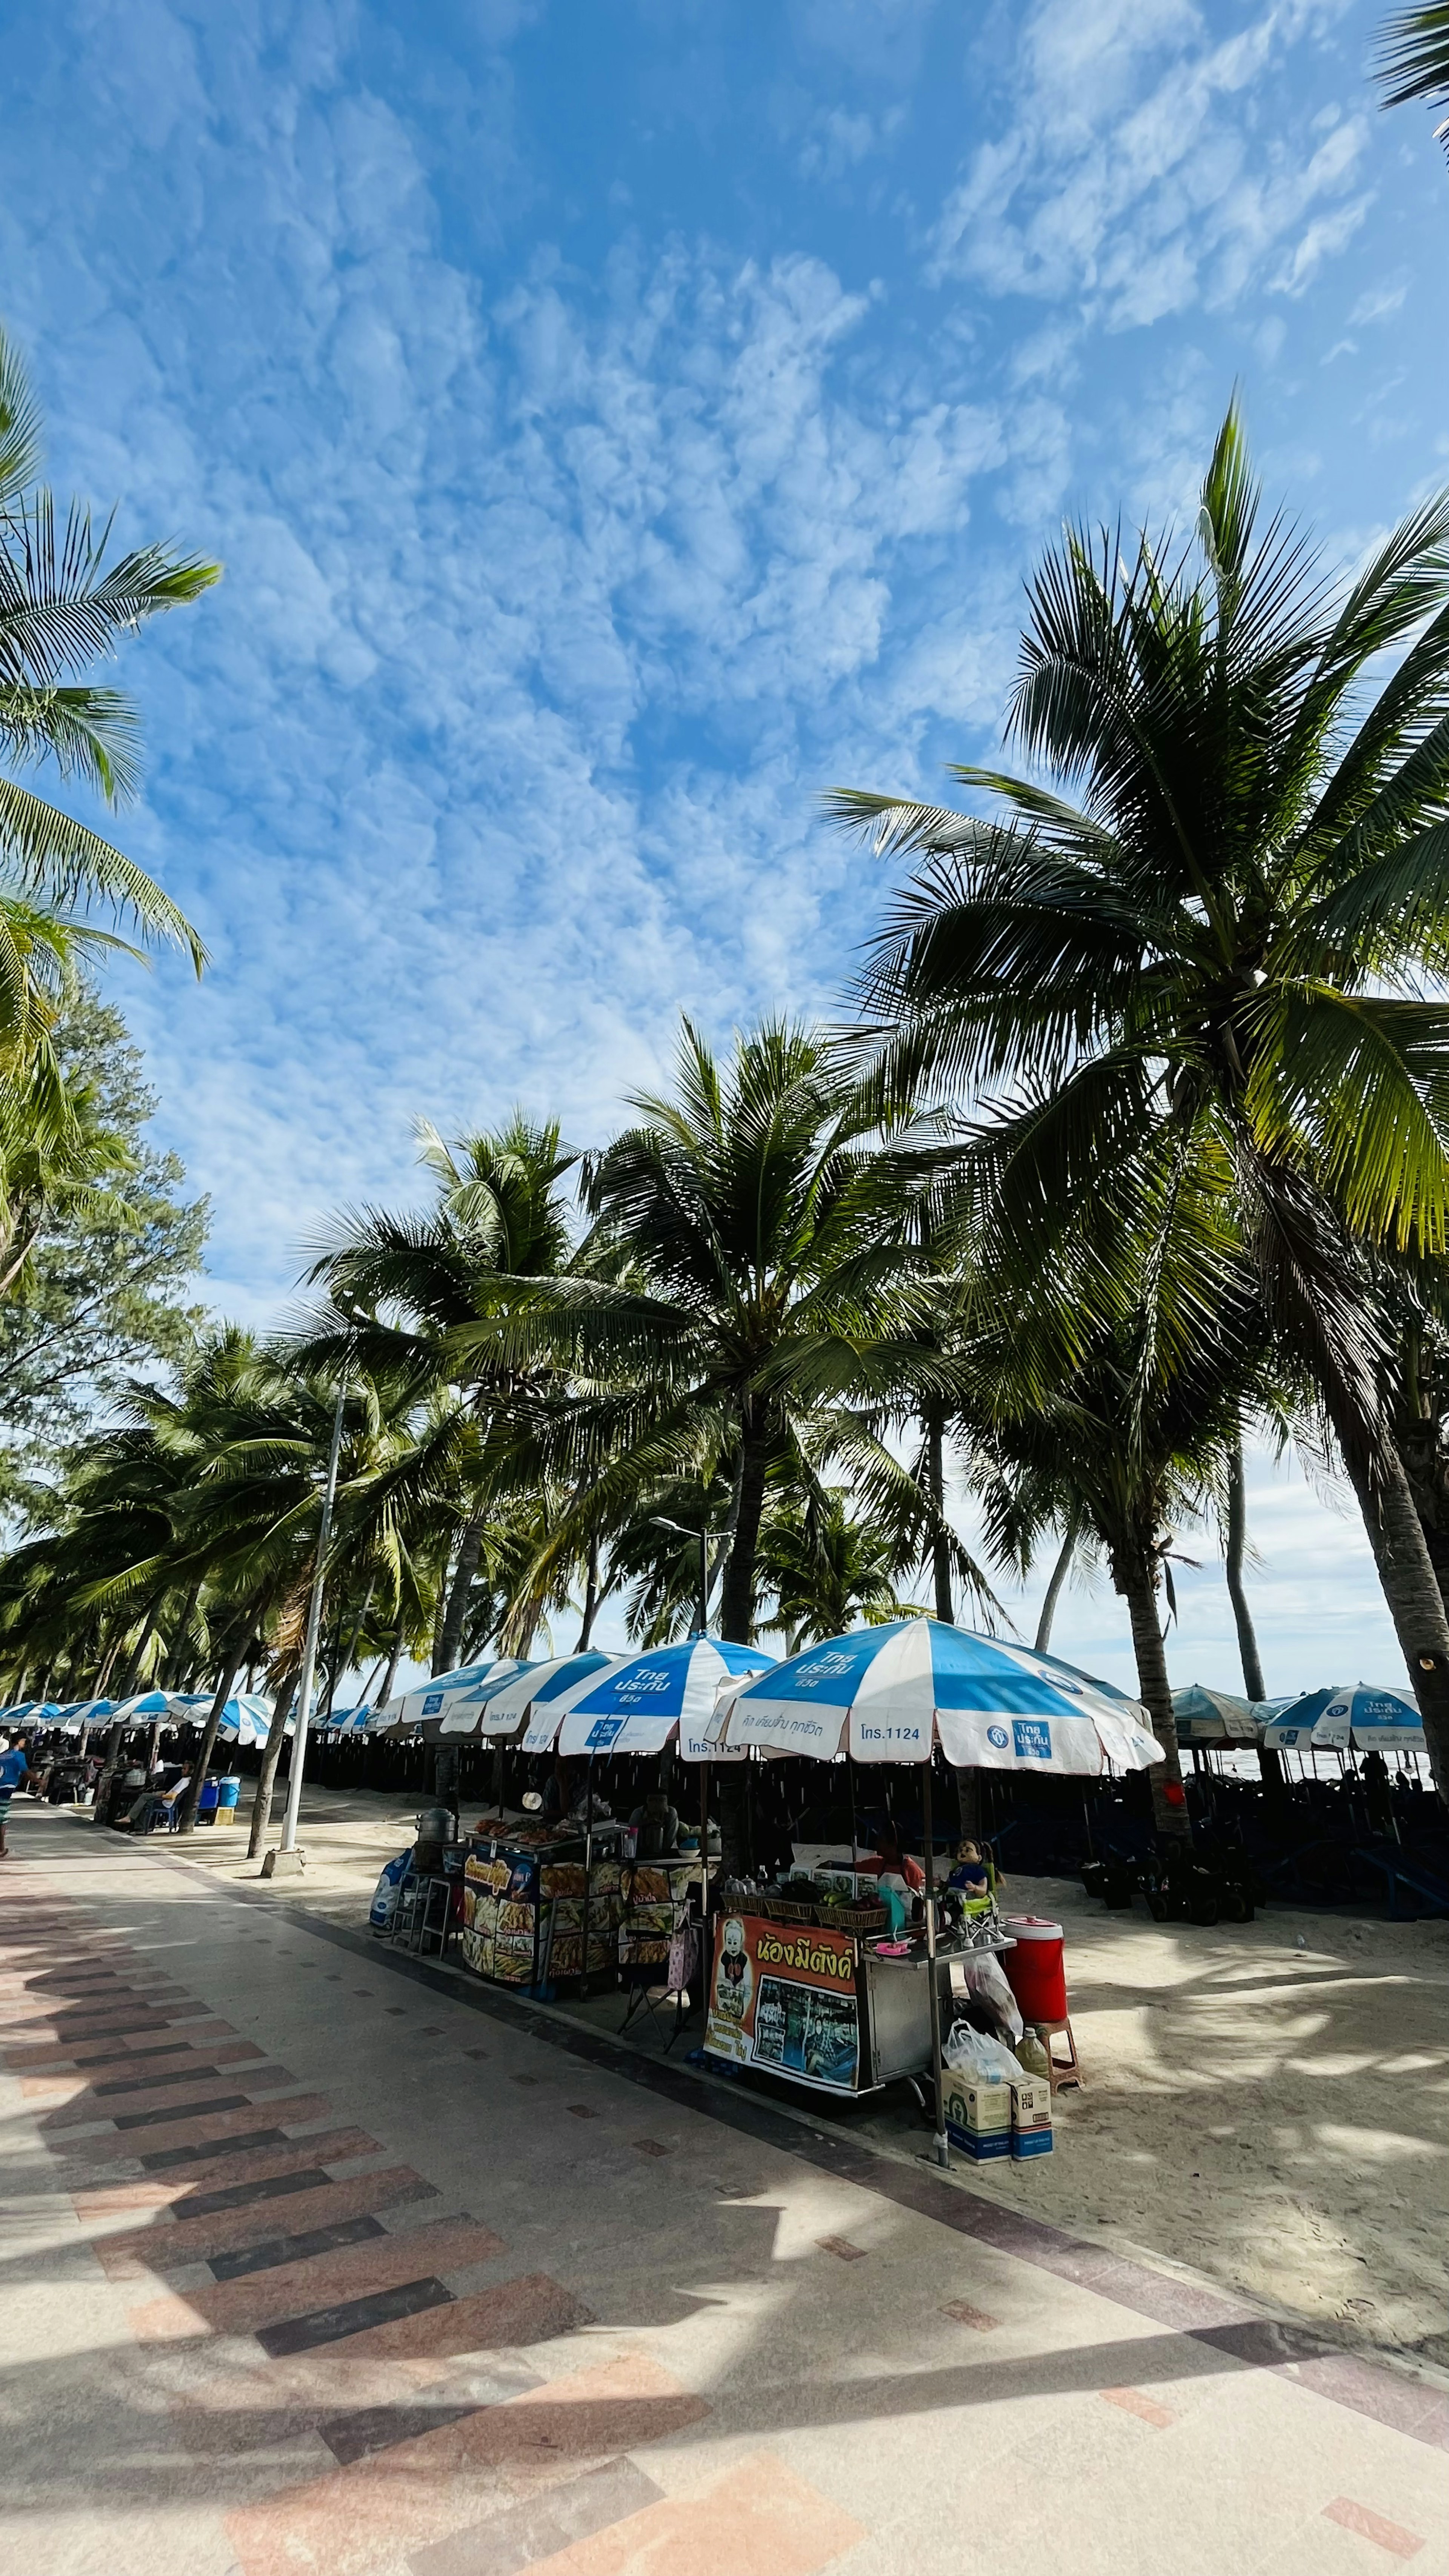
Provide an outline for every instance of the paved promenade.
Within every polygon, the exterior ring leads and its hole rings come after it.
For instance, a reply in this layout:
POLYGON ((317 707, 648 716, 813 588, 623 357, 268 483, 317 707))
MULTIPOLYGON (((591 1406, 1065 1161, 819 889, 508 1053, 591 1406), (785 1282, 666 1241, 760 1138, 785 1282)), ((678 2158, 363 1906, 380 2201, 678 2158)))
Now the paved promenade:
POLYGON ((0 2088, 5 2298, 0 2303, 5 2576, 741 2576, 961 2576, 1339 2576, 1403 2566, 1449 2576, 1449 2382, 1352 2358, 1162 2265, 1088 2246, 912 2161, 784 2118, 750 2094, 635 2061, 481 1989, 465 1995, 345 1929, 304 1917, 278 1890, 235 1886, 20 1803, 0 1881, 0 2088))

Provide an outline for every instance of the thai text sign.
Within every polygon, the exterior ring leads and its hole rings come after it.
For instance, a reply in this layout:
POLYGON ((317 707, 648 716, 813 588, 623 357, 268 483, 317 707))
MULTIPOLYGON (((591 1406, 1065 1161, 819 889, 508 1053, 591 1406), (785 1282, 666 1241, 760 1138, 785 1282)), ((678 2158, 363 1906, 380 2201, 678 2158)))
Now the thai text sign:
POLYGON ((776 1925, 754 1916, 726 1914, 716 1922, 704 2046, 707 2052, 737 2064, 753 2064, 816 2086, 852 2092, 860 2082, 860 2020, 857 1986, 857 1945, 851 1936, 825 1929, 776 1925))

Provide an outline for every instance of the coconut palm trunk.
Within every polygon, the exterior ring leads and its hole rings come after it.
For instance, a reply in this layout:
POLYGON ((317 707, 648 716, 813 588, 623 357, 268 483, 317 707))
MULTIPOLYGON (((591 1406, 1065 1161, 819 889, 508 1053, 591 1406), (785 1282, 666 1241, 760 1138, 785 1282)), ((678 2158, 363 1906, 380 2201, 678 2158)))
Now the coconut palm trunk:
MULTIPOLYGON (((1244 1581, 1244 1567, 1247 1539, 1245 1473, 1241 1436, 1234 1442, 1229 1463, 1228 1511, 1225 1538, 1225 1575, 1236 1629, 1245 1693, 1249 1700, 1259 1704, 1268 1697, 1260 1655, 1244 1581)), ((1257 1749, 1259 1772, 1265 1787, 1276 1791, 1283 1786, 1282 1756, 1260 1744, 1257 1749)))
POLYGON ((1339 1404, 1340 1389, 1327 1387, 1329 1409, 1360 1508, 1386 1602, 1421 1715, 1432 1774, 1440 1797, 1449 1806, 1449 1620, 1410 1484, 1396 1447, 1386 1440, 1375 1455, 1369 1451, 1357 1413, 1339 1404))
POLYGON ((1159 1836, 1191 1839, 1165 1649, 1159 1618, 1157 1561, 1153 1551, 1136 1533, 1124 1538, 1111 1554, 1114 1585, 1127 1602, 1141 1698, 1154 1736, 1163 1749, 1165 1760, 1149 1771, 1154 1823, 1159 1836))
POLYGON ((1079 1524, 1074 1514, 1069 1520, 1066 1532, 1047 1587, 1040 1612, 1034 1641, 1035 1651, 1044 1654, 1048 1651, 1058 1602, 1074 1557, 1079 1535, 1079 1524))
POLYGON ((199 1751, 183 1798, 178 1827, 179 1834, 188 1835, 195 1830, 201 1787, 214 1752, 220 1721, 240 1669, 246 1641, 246 1631, 244 1627, 236 1636, 234 1645, 228 1650, 222 1673, 203 1731, 199 1751))
POLYGON ((764 1502, 769 1445, 752 1402, 747 1399, 743 1410, 742 1439, 736 1523, 721 1586, 720 1632, 723 1639, 745 1645, 753 1641, 756 1560, 764 1502))
POLYGON ((463 1635, 468 1602, 481 1557, 483 1526, 480 1518, 466 1524, 461 1536, 457 1559, 447 1593, 445 1610, 438 1637, 433 1666, 434 1674, 456 1670, 461 1659, 463 1635))
POLYGON ((277 1690, 252 1811, 248 1856, 256 1858, 270 1825, 274 1785, 280 1755, 285 1738, 286 1722, 298 1676, 298 1666, 292 1665, 285 1673, 277 1690))
POLYGON ((954 1604, 949 1544, 944 1521, 945 1478, 944 1471, 944 1422, 939 1410, 927 1416, 927 1475, 934 1522, 931 1545, 935 1616, 945 1624, 954 1624, 954 1604))

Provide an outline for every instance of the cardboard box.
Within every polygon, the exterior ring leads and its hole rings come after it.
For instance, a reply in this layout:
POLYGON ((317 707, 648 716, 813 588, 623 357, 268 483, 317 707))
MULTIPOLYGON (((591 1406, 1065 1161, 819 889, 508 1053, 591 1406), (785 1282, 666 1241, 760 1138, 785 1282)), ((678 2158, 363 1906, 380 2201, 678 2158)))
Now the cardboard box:
POLYGON ((943 2105, 949 2135, 998 2136, 1007 2141, 1011 2122, 1011 2095, 1009 2086, 1004 2083, 990 2084, 980 2082, 959 2070, 942 2068, 943 2105))
POLYGON ((1008 2158, 1013 2152, 1013 2133, 1004 2129, 979 2133, 947 2121, 947 2139, 972 2161, 983 2162, 1008 2158))
POLYGON ((1013 2160, 1024 2160, 1051 2153, 1053 2149, 1053 2133, 1050 2125, 1025 2129, 1013 2127, 1010 2133, 1010 2152, 1013 2160))
POLYGON ((1049 2130, 1052 2124, 1052 2105, 1050 2082, 1044 2078, 1030 2077, 1010 2085, 1010 2118, 1012 2127, 1025 2131, 1043 2127, 1049 2130))

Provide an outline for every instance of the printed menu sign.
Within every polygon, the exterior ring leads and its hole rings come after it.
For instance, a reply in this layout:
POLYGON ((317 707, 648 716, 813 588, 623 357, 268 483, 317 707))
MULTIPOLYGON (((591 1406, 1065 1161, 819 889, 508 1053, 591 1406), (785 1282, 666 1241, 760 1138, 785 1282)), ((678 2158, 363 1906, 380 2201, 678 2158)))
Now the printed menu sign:
POLYGON ((849 1935, 824 1929, 779 1925, 748 1915, 724 1915, 716 1924, 704 2046, 707 2052, 737 2064, 754 2064, 823 2088, 854 2092, 858 2085, 860 2056, 856 1942, 849 1935))

